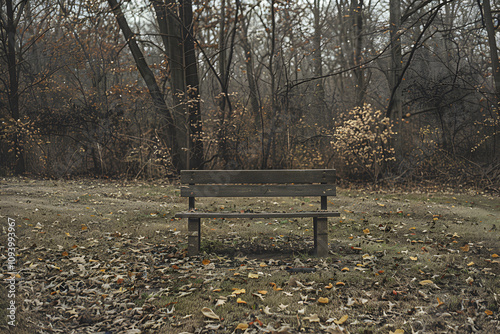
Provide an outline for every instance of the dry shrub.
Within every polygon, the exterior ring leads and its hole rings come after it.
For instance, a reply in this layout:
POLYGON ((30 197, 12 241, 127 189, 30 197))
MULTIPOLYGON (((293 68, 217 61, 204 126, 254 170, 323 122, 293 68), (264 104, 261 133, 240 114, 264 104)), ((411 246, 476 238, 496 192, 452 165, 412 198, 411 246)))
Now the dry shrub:
POLYGON ((395 160, 394 155, 394 149, 390 144, 393 133, 391 121, 379 110, 375 110, 370 104, 365 104, 361 107, 356 107, 341 118, 334 131, 332 144, 341 164, 346 167, 345 170, 348 177, 353 178, 368 178, 375 182, 379 180, 380 176, 384 174, 388 162, 395 160))

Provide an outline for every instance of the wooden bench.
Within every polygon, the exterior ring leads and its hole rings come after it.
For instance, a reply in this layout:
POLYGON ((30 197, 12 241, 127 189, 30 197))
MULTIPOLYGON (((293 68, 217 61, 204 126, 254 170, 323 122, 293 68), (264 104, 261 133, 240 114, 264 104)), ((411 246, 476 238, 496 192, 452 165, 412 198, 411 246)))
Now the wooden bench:
POLYGON ((336 196, 335 177, 335 170, 331 169, 321 170, 221 170, 205 171, 185 170, 181 171, 181 197, 189 197, 189 211, 177 213, 175 218, 188 218, 188 255, 195 255, 199 253, 201 236, 200 223, 201 218, 297 218, 312 217, 314 229, 314 244, 315 254, 322 257, 328 255, 328 217, 338 217, 340 213, 327 211, 327 196, 336 196), (195 197, 306 197, 308 196, 321 196, 320 211, 274 212, 195 212, 195 197))

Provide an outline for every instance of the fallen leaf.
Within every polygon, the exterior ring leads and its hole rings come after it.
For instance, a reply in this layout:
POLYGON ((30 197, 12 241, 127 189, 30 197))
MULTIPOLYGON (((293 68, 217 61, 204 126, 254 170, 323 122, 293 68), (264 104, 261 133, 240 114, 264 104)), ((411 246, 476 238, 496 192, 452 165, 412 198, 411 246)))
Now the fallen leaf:
POLYGON ((264 301, 264 296, 262 294, 256 293, 252 293, 252 297, 253 296, 257 297, 261 299, 261 301, 264 301))
POLYGON ((467 266, 473 266, 475 263, 471 261, 471 262, 468 263, 467 266))
POLYGON ((320 320, 317 314, 312 314, 308 317, 304 317, 303 319, 305 320, 309 320, 309 322, 318 322, 319 324, 320 320))
POLYGON ((189 292, 180 292, 178 296, 179 297, 184 297, 192 294, 193 292, 191 291, 187 291, 189 292))
POLYGON ((246 293, 246 290, 244 289, 233 288, 233 293, 231 294, 235 295, 244 294, 246 293))
MULTIPOLYGON (((220 328, 221 326, 221 324, 208 324, 204 327, 207 329, 212 330, 216 330, 220 328)), ((188 332, 183 332, 179 334, 185 333, 185 334, 188 332)))
POLYGON ((260 326, 262 327, 264 325, 262 321, 261 321, 257 318, 256 318, 251 322, 250 321, 249 325, 252 325, 256 323, 260 326))
POLYGON ((262 311, 267 315, 274 315, 272 314, 274 313, 270 312, 270 308, 269 306, 265 306, 263 310, 262 311))
POLYGON ((332 283, 329 283, 329 285, 325 286, 325 289, 332 289, 333 287, 332 283))
POLYGON ((397 329, 393 332, 394 331, 389 331, 389 334, 403 334, 406 332, 402 329, 397 329))
POLYGON ((248 303, 240 298, 237 298, 237 303, 240 304, 246 304, 248 303))
POLYGON ((213 312, 210 308, 204 307, 201 311, 205 317, 212 319, 220 320, 220 317, 213 312))
POLYGON ((418 257, 410 257, 410 260, 415 261, 419 260, 418 259, 418 257))
POLYGON ((285 305, 281 303, 281 304, 277 306, 282 310, 284 310, 290 305, 285 305))
POLYGON ((66 256, 65 257, 69 255, 70 254, 66 251, 65 250, 62 254, 62 256, 66 256))
POLYGON ((346 321, 347 321, 348 317, 348 315, 346 315, 342 316, 339 320, 334 320, 334 321, 337 325, 341 325, 342 324, 346 321))
POLYGON ((259 278, 259 275, 258 274, 250 273, 248 274, 248 278, 257 279, 259 278))
POLYGON ((249 325, 244 323, 239 323, 235 329, 236 330, 244 330, 248 329, 249 325))
POLYGON ((367 228, 363 230, 363 233, 366 234, 370 234, 370 230, 367 228))
POLYGON ((318 303, 325 304, 327 304, 329 301, 329 299, 325 297, 322 297, 318 298, 318 303))
POLYGON ((443 305, 445 303, 443 302, 438 298, 440 297, 437 297, 437 301, 438 303, 437 307, 439 307, 443 305))
POLYGON ((208 259, 204 259, 202 262, 203 265, 206 265, 210 264, 211 261, 208 259))
POLYGON ((496 258, 500 257, 498 254, 492 254, 491 257, 496 258))
POLYGON ((268 291, 264 290, 260 290, 256 292, 259 292, 257 293, 264 295, 268 293, 268 291))
POLYGON ((487 314, 489 316, 493 315, 493 312, 490 310, 486 310, 484 311, 486 315, 487 314))
POLYGON ((468 252, 470 249, 469 245, 467 244, 462 247, 459 248, 464 252, 468 252))
POLYGON ((434 282, 430 280, 423 280, 418 283, 421 285, 426 285, 431 284, 434 282))
POLYGON ((347 267, 345 267, 340 270, 344 272, 345 271, 349 271, 349 268, 347 267))

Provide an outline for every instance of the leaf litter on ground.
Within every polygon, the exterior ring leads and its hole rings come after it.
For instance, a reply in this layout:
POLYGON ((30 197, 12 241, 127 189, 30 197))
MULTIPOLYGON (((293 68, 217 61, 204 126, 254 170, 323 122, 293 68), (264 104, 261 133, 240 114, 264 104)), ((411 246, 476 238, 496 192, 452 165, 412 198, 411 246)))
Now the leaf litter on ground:
MULTIPOLYGON (((499 264, 494 262, 500 249, 486 238, 480 239, 462 229, 464 225, 442 218, 417 221, 403 215, 382 211, 369 215, 355 208, 359 202, 338 198, 350 205, 348 214, 353 220, 331 221, 332 254, 324 260, 307 255, 307 249, 311 247, 312 235, 300 236, 305 241, 296 244, 303 253, 287 253, 286 242, 279 238, 272 240, 281 248, 268 254, 266 248, 258 256, 248 251, 257 241, 264 243, 264 239, 238 239, 240 254, 206 253, 196 257, 186 257, 184 232, 177 230, 181 225, 163 221, 162 236, 155 232, 146 237, 140 234, 140 227, 147 223, 136 220, 137 233, 130 231, 129 223, 96 234, 102 222, 94 225, 95 217, 83 222, 76 212, 70 218, 76 220, 61 230, 63 219, 58 217, 58 223, 22 221, 23 235, 30 242, 19 248, 22 269, 16 278, 24 297, 20 310, 40 333, 106 333, 183 333, 240 333, 340 333, 355 332, 358 327, 374 332, 424 332, 454 331, 461 332, 485 332, 499 329, 499 264), (46 245, 47 235, 60 233, 60 241, 46 245), (311 268, 315 270, 292 272, 288 268, 311 268), (30 223, 37 228, 26 229, 30 223), (450 226, 461 227, 450 231, 450 226)), ((133 204, 127 203, 123 215, 134 211, 133 204)), ((392 201, 384 203, 383 210, 391 210, 392 201)), ((163 219, 145 212, 146 219, 163 219)), ((227 238, 231 243, 236 234, 228 234, 227 238)))

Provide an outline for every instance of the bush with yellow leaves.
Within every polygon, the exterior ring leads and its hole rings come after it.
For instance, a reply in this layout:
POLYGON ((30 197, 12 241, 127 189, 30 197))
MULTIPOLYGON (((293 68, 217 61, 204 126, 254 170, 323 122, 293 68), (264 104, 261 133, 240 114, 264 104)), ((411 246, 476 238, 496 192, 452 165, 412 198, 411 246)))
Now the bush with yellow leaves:
POLYGON ((391 138, 393 134, 391 121, 379 110, 375 110, 370 104, 365 104, 361 107, 357 107, 345 114, 336 125, 331 143, 338 157, 348 172, 350 177, 360 178, 364 178, 368 177, 376 182, 384 172, 388 162, 395 160, 394 153, 394 149, 391 145, 391 138))

